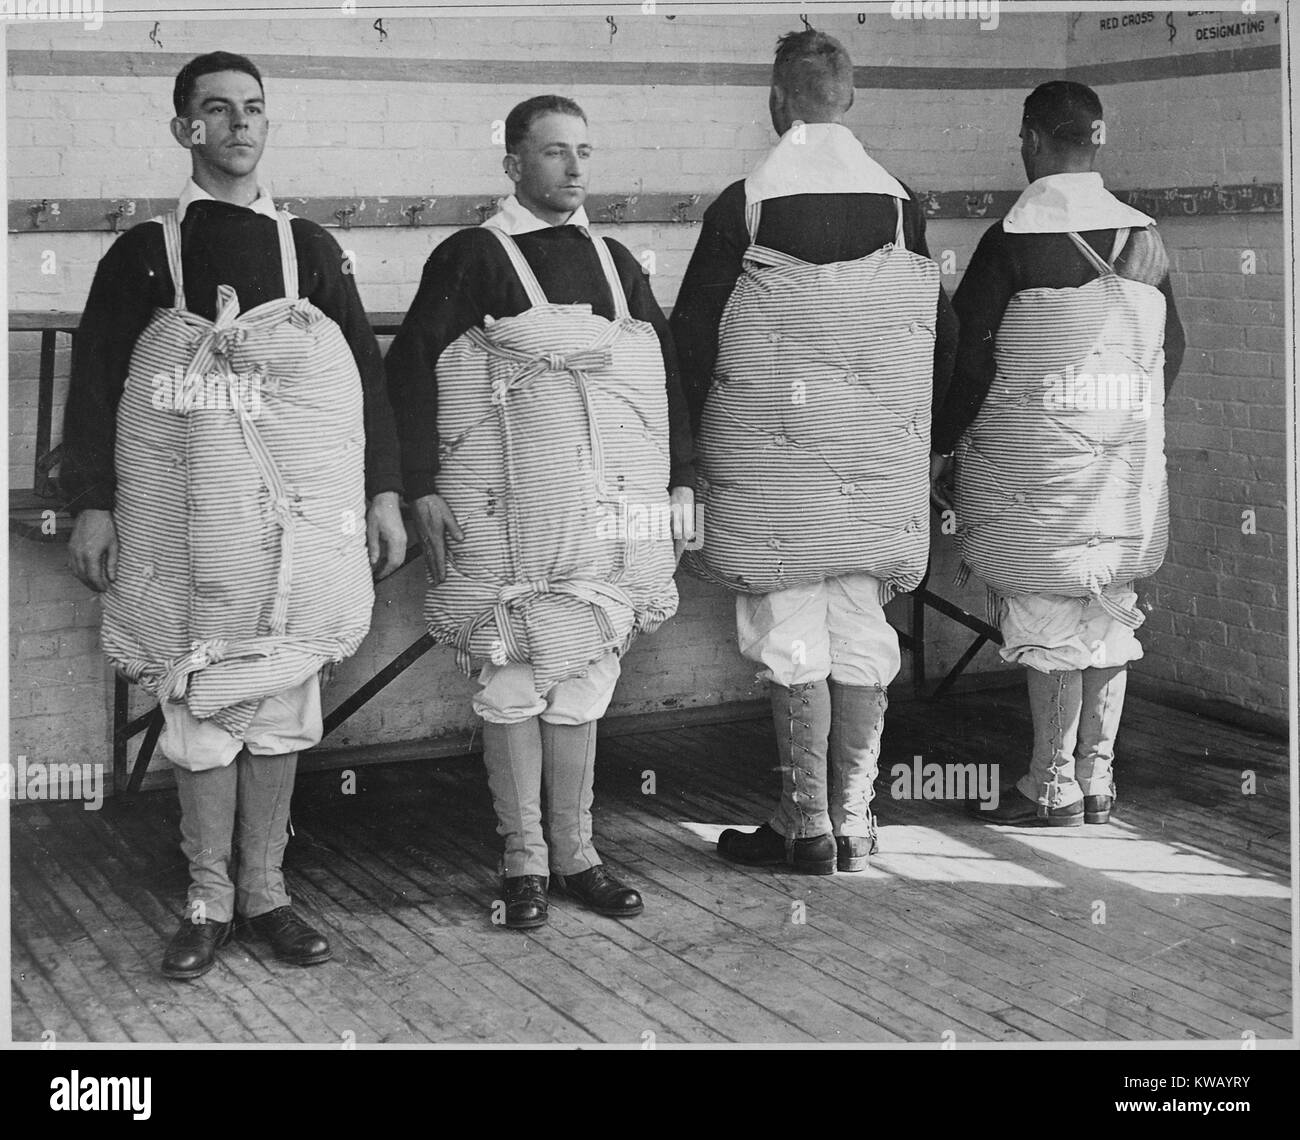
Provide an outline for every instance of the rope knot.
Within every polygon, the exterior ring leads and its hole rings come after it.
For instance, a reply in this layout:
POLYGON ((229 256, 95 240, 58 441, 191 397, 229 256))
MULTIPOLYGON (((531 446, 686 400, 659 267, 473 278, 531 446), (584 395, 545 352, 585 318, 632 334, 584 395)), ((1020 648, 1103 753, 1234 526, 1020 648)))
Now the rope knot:
POLYGON ((283 528, 287 529, 292 525, 295 501, 287 496, 280 495, 272 498, 271 503, 271 512, 276 522, 283 528))
POLYGON ((181 700, 185 697, 190 675, 222 660, 228 650, 228 640, 223 638, 191 641, 191 652, 171 664, 164 673, 159 686, 161 699, 181 700))
POLYGON ((198 668, 202 668, 208 665, 218 663, 223 659, 228 647, 228 640, 223 638, 191 641, 191 656, 189 660, 198 668))
POLYGON ((548 371, 557 372, 567 371, 568 367, 566 357, 558 353, 549 353, 544 355, 544 360, 548 371))
POLYGON ((236 325, 216 330, 213 335, 213 350, 215 354, 224 357, 229 357, 235 347, 243 343, 245 339, 247 330, 241 326, 236 325))
POLYGON ((309 298, 300 297, 289 308, 290 323, 296 328, 304 330, 315 324, 319 317, 319 311, 315 310, 309 298))

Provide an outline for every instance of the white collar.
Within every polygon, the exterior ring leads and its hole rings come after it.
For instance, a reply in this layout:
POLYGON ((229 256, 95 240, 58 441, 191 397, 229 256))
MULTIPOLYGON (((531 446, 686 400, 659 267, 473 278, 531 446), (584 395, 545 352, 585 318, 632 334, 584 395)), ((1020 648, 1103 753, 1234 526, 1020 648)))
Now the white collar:
POLYGON ((807 123, 791 127, 745 181, 746 204, 798 194, 878 193, 908 201, 908 192, 883 167, 868 155, 860 142, 847 127, 836 123, 807 123))
MULTIPOLYGON (((191 178, 187 182, 178 198, 176 210, 178 224, 182 221, 190 205, 197 201, 213 201, 217 200, 209 193, 203 189, 191 178)), ((247 208, 257 213, 262 214, 273 219, 277 218, 277 211, 273 200, 266 189, 259 185, 257 197, 247 208)))
POLYGON ((1074 172, 1044 176, 1030 183, 1003 219, 1003 230, 1009 233, 1047 233, 1080 232, 1117 228, 1144 228, 1154 224, 1154 219, 1125 204, 1104 188, 1101 174, 1097 172, 1074 172))
MULTIPOLYGON (((551 224, 538 217, 522 204, 512 193, 500 203, 499 211, 483 223, 512 236, 554 228, 551 224)), ((579 206, 564 224, 576 226, 582 229, 585 234, 590 238, 590 223, 584 206, 579 206)))

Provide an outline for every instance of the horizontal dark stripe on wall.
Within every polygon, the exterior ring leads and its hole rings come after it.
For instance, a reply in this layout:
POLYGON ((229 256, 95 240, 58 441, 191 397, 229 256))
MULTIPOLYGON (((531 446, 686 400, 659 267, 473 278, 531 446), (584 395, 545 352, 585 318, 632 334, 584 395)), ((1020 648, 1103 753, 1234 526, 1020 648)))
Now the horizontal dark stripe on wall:
MULTIPOLYGON (((499 199, 491 194, 478 195, 341 197, 337 196, 283 197, 277 200, 293 213, 333 229, 478 225, 496 211, 499 199)), ((8 222, 10 233, 121 231, 174 207, 174 199, 80 199, 10 200, 8 222)), ((1220 216, 1282 212, 1284 192, 1282 183, 1251 183, 1247 184, 1123 190, 1115 192, 1122 200, 1155 217, 1220 216)), ((592 194, 585 205, 593 222, 602 225, 655 224, 697 225, 716 194, 673 192, 634 195, 592 194)), ((1020 190, 968 191, 915 191, 929 220, 1001 218, 1018 198, 1020 190)))
POLYGON ((1144 59, 1091 64, 1062 69, 1062 77, 1096 87, 1120 83, 1275 69, 1281 68, 1281 45, 1260 45, 1144 59))
MULTIPOLYGON (((483 60, 291 55, 257 55, 258 66, 273 80, 395 81, 440 84, 584 86, 717 86, 768 87, 771 78, 770 63, 568 60, 483 60)), ((1280 68, 1280 45, 1229 49, 1067 68, 898 66, 858 66, 853 71, 858 89, 923 89, 938 90, 1029 89, 1051 78, 1067 77, 1095 85, 1197 75, 1280 68)), ((138 77, 171 80, 191 56, 187 53, 19 49, 7 52, 8 73, 12 76, 138 77)))

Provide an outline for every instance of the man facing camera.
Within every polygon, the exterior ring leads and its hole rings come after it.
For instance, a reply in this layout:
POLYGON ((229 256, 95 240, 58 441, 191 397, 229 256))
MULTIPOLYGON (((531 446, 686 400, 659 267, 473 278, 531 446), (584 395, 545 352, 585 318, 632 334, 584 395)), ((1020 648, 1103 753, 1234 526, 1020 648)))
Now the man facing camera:
POLYGON ((430 586, 424 615, 435 638, 456 648, 459 665, 480 682, 472 706, 484 722, 483 757, 504 848, 501 867, 505 926, 528 929, 546 922, 551 884, 601 914, 626 917, 642 912, 643 899, 606 869, 591 840, 596 724, 607 708, 620 672, 620 658, 637 633, 652 630, 676 611, 674 542, 689 538, 692 460, 689 426, 667 325, 637 261, 621 244, 593 235, 583 206, 592 154, 585 114, 573 100, 548 94, 517 105, 506 118, 504 169, 515 191, 484 225, 448 237, 429 257, 417 294, 386 359, 400 425, 404 479, 427 556, 430 586))
POLYGON ((176 77, 172 134, 191 157, 192 173, 173 211, 124 232, 100 262, 74 343, 61 479, 77 518, 70 543, 70 568, 103 597, 103 647, 115 667, 159 698, 165 723, 158 747, 172 761, 181 808, 182 846, 190 871, 187 911, 161 962, 165 976, 188 980, 209 971, 238 914, 285 961, 304 966, 330 959, 329 941, 293 912, 281 869, 298 756, 322 737, 319 671, 353 653, 368 629, 373 598, 371 575, 399 567, 405 551, 396 435, 378 348, 338 245, 321 227, 277 209, 257 178, 268 125, 261 73, 243 56, 218 51, 192 59, 176 77))

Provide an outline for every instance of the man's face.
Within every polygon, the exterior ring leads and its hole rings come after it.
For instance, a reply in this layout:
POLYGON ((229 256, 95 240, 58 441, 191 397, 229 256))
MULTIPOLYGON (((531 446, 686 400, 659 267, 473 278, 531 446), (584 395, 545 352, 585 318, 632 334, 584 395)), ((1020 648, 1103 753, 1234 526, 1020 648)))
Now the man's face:
POLYGON ((256 170, 266 143, 268 126, 263 93, 256 79, 242 71, 222 71, 201 76, 196 82, 185 115, 173 120, 173 131, 179 143, 191 151, 196 163, 216 175, 231 178, 244 178, 256 170))
POLYGON ((588 139, 587 124, 578 116, 550 111, 534 119, 527 134, 518 147, 517 153, 506 157, 505 169, 516 185, 516 197, 533 213, 552 224, 562 224, 584 203, 587 192, 588 170, 592 149, 588 139))

